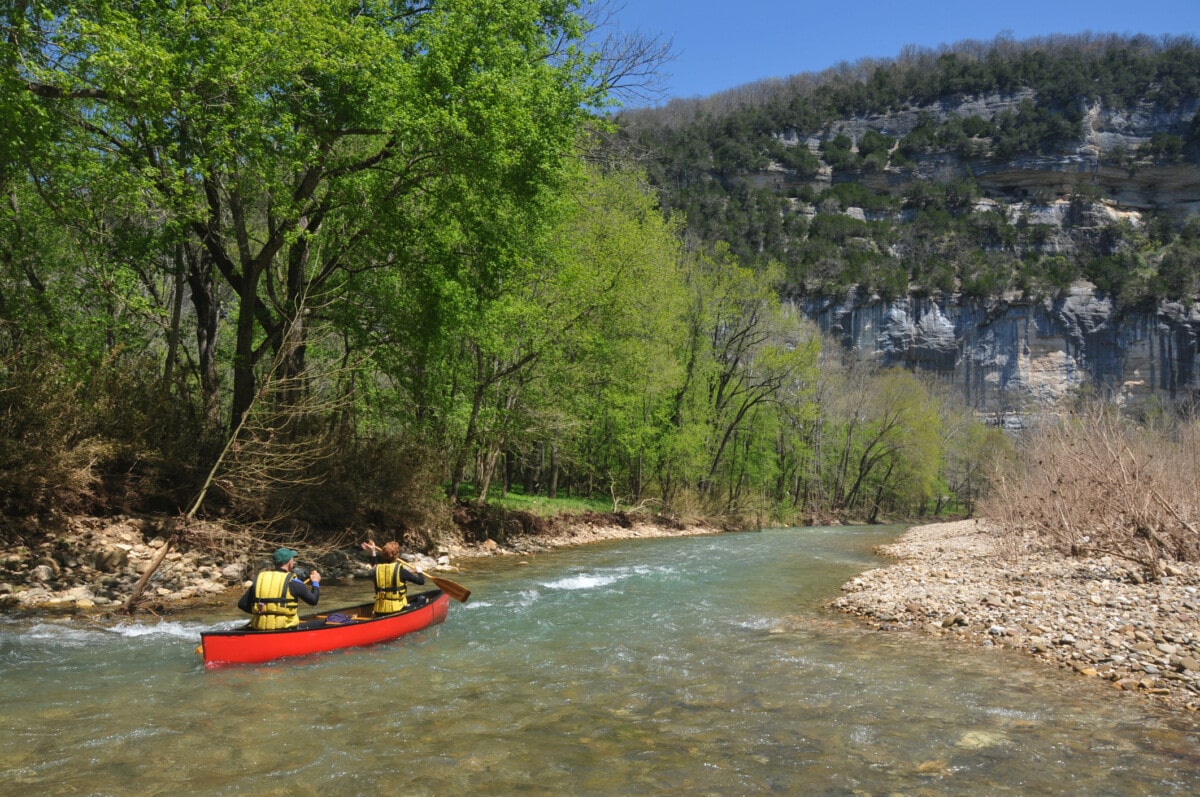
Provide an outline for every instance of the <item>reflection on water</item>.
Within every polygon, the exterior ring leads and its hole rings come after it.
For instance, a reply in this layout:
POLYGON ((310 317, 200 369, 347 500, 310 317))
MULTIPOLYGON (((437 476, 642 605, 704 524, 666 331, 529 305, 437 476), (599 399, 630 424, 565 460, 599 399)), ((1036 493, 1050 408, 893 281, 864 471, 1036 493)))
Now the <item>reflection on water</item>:
MULTIPOLYGON (((390 644, 266 665, 204 671, 194 651, 201 630, 241 622, 235 609, 180 618, 96 627, 61 621, 0 623, 0 670, 6 691, 0 730, 8 741, 0 765, 7 794, 238 794, 363 794, 385 788, 413 795, 1100 794, 1196 794, 1200 789, 1200 729, 1193 716, 1167 715, 1087 680, 1044 669, 1011 652, 961 649, 918 637, 875 633, 819 608, 851 574, 874 564, 868 550, 897 529, 801 529, 710 537, 613 543, 541 555, 520 567, 511 560, 479 562, 456 578, 474 590, 470 604, 453 604, 446 624, 390 644)), ((365 601, 369 586, 331 587, 322 602, 330 607, 365 601)))

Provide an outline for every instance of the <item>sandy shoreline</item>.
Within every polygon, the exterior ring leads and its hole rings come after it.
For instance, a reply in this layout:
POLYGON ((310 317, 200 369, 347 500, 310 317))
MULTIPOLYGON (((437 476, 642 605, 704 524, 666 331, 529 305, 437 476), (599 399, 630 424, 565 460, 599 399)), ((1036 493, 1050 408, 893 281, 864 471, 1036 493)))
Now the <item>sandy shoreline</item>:
POLYGON ((879 553, 897 560, 886 566, 865 572, 843 585, 843 594, 828 606, 864 618, 879 630, 929 633, 973 644, 1019 649, 1043 662, 1086 677, 1105 679, 1118 689, 1183 710, 1200 711, 1200 566, 1174 565, 1160 582, 1149 583, 1122 561, 1109 558, 1072 559, 1051 553, 1007 553, 994 529, 984 521, 972 520, 912 527, 894 543, 880 548, 879 553))

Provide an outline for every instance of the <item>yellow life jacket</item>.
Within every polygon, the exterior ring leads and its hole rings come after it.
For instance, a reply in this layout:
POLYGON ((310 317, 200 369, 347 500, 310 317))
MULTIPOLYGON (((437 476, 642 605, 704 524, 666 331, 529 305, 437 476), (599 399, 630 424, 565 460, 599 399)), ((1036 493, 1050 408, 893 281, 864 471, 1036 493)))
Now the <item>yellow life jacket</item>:
POLYGON ((291 573, 279 570, 260 572, 256 579, 254 590, 255 599, 251 621, 251 627, 256 630, 268 631, 279 630, 297 627, 299 623, 298 602, 291 594, 289 587, 292 577, 291 573))
POLYGON ((400 572, 403 565, 399 562, 377 564, 375 568, 375 583, 376 595, 374 609, 375 614, 389 614, 401 611, 407 606, 407 588, 405 582, 401 579, 400 572))

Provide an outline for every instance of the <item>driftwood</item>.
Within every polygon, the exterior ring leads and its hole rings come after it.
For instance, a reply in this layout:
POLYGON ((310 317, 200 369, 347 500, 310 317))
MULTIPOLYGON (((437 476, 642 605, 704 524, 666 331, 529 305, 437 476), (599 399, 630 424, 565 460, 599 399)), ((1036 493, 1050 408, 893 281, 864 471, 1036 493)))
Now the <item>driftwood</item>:
POLYGON ((229 437, 225 445, 210 471, 198 494, 181 523, 171 522, 171 530, 164 544, 159 549, 134 587, 129 597, 122 606, 120 611, 127 614, 133 613, 145 589, 146 585, 164 560, 174 543, 185 531, 203 504, 220 468, 245 424, 247 413, 229 437))

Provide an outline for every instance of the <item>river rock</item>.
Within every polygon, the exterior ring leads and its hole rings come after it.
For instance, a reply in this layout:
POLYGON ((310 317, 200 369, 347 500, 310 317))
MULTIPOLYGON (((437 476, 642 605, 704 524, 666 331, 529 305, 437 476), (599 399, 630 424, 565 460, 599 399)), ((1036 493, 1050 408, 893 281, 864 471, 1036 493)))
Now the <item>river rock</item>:
POLYGON ((871 619, 876 629, 917 631, 952 636, 990 647, 1015 647, 1051 665, 1091 677, 1102 676, 1120 687, 1177 707, 1200 711, 1200 629, 1193 606, 1200 591, 1200 566, 1175 562, 1169 577, 1155 581, 1136 577, 1109 559, 1074 558, 1028 547, 1019 556, 999 550, 1000 533, 985 522, 965 521, 910 528, 898 541, 879 550, 895 562, 861 574, 842 586, 842 595, 830 603, 830 607, 871 619))
POLYGON ((1191 656, 1183 656, 1181 657, 1172 657, 1171 662, 1172 666, 1180 672, 1200 673, 1200 660, 1191 656))
POLYGON ((61 570, 61 565, 55 557, 47 556, 41 556, 32 563, 35 570, 41 568, 48 568, 51 573, 51 577, 57 576, 61 570))
POLYGON ((116 572, 125 566, 128 560, 128 550, 114 547, 106 549, 98 553, 95 559, 94 568, 102 572, 109 573, 116 572))

